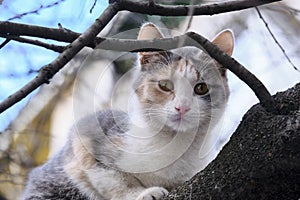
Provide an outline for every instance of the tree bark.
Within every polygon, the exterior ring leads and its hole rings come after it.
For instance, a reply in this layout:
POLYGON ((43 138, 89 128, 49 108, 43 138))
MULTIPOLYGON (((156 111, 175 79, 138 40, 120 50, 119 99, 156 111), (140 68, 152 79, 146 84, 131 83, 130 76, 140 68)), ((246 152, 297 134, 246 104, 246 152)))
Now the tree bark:
POLYGON ((166 199, 184 200, 189 199, 270 199, 300 199, 300 150, 299 146, 300 142, 300 82, 296 86, 284 92, 277 93, 274 97, 275 101, 280 105, 280 114, 274 114, 265 111, 263 107, 259 104, 252 107, 244 116, 240 124, 228 143, 224 147, 215 160, 190 180, 170 193, 166 199))

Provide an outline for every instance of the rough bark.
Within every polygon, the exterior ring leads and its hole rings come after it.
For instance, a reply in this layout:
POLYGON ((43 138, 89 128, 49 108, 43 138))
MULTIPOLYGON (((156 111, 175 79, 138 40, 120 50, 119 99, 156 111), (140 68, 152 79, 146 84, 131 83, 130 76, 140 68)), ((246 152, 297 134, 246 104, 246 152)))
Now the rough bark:
POLYGON ((166 199, 186 200, 187 199, 286 199, 300 199, 300 150, 299 146, 300 142, 300 82, 296 86, 284 92, 279 93, 274 96, 275 101, 280 105, 280 114, 274 114, 265 111, 263 107, 259 104, 252 107, 244 116, 240 124, 228 143, 224 147, 215 160, 204 169, 183 185, 170 193, 166 199))

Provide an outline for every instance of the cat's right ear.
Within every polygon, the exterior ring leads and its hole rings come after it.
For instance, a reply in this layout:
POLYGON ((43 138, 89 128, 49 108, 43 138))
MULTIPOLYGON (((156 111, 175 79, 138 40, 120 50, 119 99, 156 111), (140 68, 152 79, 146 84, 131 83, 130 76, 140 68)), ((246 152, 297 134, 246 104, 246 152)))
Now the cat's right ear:
MULTIPOLYGON (((159 29, 158 27, 151 23, 145 23, 141 28, 138 35, 137 40, 148 40, 164 38, 163 34, 162 33, 159 29)), ((158 52, 160 51, 155 51, 157 52, 140 52, 139 55, 139 60, 141 65, 151 62, 152 62, 159 56, 165 53, 164 51, 158 52)))
POLYGON ((234 44, 234 36, 232 31, 228 29, 226 30, 225 30, 220 33, 214 38, 212 42, 217 46, 224 52, 228 55, 231 56, 233 52, 234 44))
MULTIPOLYGON (((234 44, 234 36, 232 31, 230 30, 224 30, 215 37, 212 41, 215 45, 219 47, 219 49, 226 53, 227 55, 231 56, 233 52, 234 44)), ((223 67, 224 66, 219 65, 219 70, 222 76, 225 77, 226 77, 226 74, 227 68, 223 67)))

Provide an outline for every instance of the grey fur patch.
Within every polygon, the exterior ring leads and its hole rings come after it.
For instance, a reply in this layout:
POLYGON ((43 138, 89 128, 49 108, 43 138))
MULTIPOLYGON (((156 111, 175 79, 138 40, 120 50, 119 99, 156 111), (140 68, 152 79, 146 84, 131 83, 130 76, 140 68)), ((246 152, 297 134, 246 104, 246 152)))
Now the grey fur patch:
POLYGON ((128 130, 127 125, 128 117, 126 113, 119 111, 105 110, 86 117, 79 121, 75 127, 74 126, 69 137, 69 141, 62 150, 58 154, 43 165, 32 170, 28 178, 29 178, 23 198, 23 199, 28 200, 38 199, 43 200, 47 199, 70 200, 85 200, 90 199, 82 193, 76 185, 72 181, 67 173, 65 172, 64 165, 68 164, 74 157, 74 150, 71 144, 73 137, 89 137, 92 146, 86 146, 87 150, 94 154, 95 160, 102 161, 97 163, 98 167, 103 168, 107 168, 108 165, 113 166, 114 160, 118 158, 119 153, 113 149, 107 142, 110 138, 114 139, 120 137, 120 138, 124 137, 124 133, 128 130))
POLYGON ((63 169, 63 154, 59 154, 45 164, 33 170, 32 171, 29 176, 29 181, 26 188, 23 199, 26 200, 51 200, 55 199, 60 200, 88 200, 88 197, 81 193, 79 190, 71 180, 63 169))

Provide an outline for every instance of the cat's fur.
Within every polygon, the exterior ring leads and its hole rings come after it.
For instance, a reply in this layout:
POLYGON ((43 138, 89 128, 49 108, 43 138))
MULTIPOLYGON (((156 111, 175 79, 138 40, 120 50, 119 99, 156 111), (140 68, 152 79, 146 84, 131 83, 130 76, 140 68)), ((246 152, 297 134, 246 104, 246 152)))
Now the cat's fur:
MULTIPOLYGON (((173 51, 149 52, 141 52, 139 58, 140 64, 136 73, 136 79, 133 85, 134 97, 129 113, 111 110, 101 111, 84 118, 75 125, 70 134, 68 141, 64 147, 58 154, 43 165, 33 170, 30 175, 23 199, 72 199, 135 200, 159 199, 166 195, 168 191, 189 179, 197 172, 205 167, 206 163, 198 156, 205 139, 222 114, 229 94, 225 69, 207 55, 195 48, 185 47, 173 51), (197 95, 194 88, 199 82, 207 84, 209 91, 202 95, 197 95), (170 80, 169 82, 163 81, 163 85, 168 87, 170 91, 165 91, 159 84, 161 80, 170 80)), ((224 31, 212 41, 222 50, 231 55, 233 48, 233 37, 230 31, 224 31)), ((141 40, 146 39, 163 38, 161 33, 153 24, 148 23, 142 27, 138 37, 141 40)))

